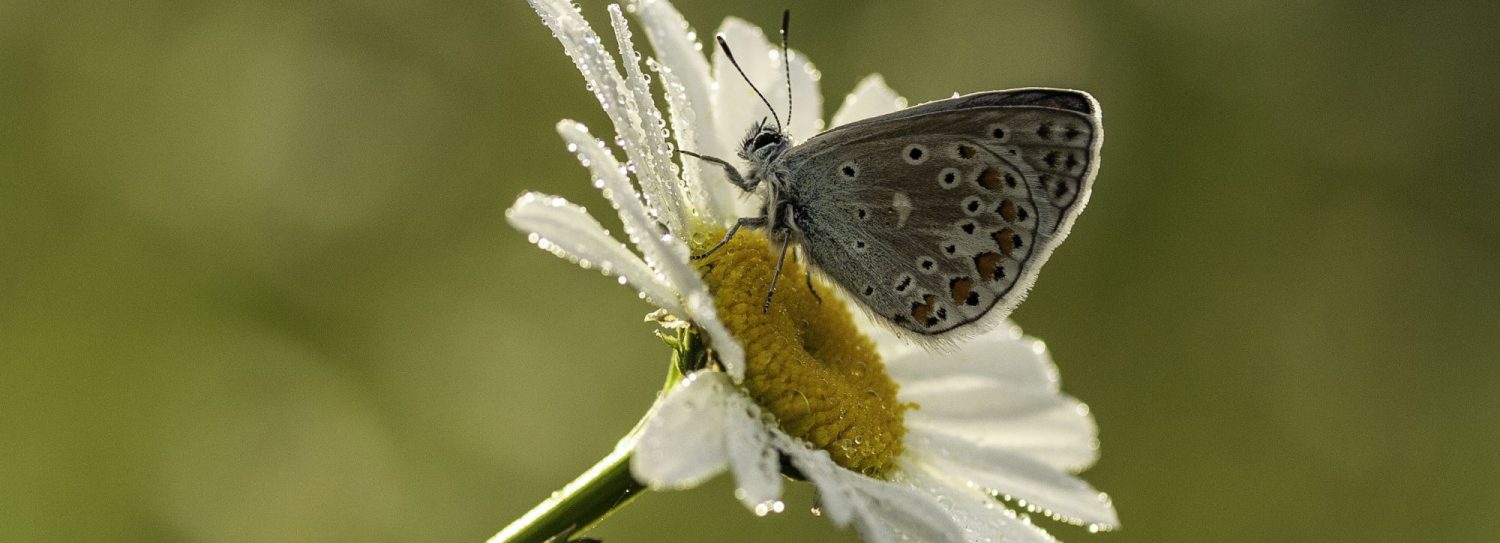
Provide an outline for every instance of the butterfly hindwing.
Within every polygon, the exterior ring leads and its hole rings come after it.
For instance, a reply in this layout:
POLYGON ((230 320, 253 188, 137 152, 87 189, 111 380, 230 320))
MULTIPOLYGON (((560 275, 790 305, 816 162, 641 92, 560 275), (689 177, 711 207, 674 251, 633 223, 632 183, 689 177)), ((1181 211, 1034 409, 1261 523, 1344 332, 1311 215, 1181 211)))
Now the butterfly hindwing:
POLYGON ((795 202, 802 246, 820 269, 872 312, 906 330, 925 336, 939 335, 981 320, 1004 318, 1021 300, 1043 262, 1064 236, 1086 201, 1096 164, 1099 139, 1097 105, 1086 111, 1029 105, 984 105, 962 109, 921 106, 929 111, 912 116, 909 109, 835 129, 792 149, 786 158, 789 200, 795 202))

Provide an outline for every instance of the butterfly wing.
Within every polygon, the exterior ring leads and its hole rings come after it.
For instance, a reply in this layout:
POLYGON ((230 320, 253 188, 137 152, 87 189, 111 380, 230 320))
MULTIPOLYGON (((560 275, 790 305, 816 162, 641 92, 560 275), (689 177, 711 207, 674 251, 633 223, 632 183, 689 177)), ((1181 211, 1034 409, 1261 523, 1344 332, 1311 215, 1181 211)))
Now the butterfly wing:
POLYGON ((921 336, 941 336, 955 330, 982 330, 988 327, 968 324, 1001 321, 1024 297, 1043 263, 1068 232, 1088 198, 1102 140, 1099 109, 1092 97, 1077 91, 1028 89, 977 94, 926 104, 830 130, 791 150, 786 157, 787 185, 803 247, 811 261, 868 309, 898 326, 921 336))

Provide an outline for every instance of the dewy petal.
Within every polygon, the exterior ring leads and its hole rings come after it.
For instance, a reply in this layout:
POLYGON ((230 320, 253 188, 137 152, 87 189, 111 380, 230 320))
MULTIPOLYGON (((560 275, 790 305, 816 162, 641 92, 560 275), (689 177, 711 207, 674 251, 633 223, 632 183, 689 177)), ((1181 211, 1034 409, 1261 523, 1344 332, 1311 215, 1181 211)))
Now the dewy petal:
MULTIPOLYGON (((729 218, 737 216, 738 212, 734 202, 736 188, 728 182, 723 169, 706 161, 680 154, 682 162, 682 173, 688 188, 685 192, 691 198, 690 219, 696 218, 699 222, 695 226, 713 225, 726 226, 729 218)), ((719 147, 711 124, 705 125, 698 119, 711 119, 711 112, 706 111, 701 114, 693 108, 693 102, 687 97, 685 88, 674 72, 652 61, 651 65, 661 79, 664 88, 675 138, 684 149, 689 150, 719 147), (700 146, 698 142, 713 142, 713 146, 700 146), (707 137, 698 137, 703 132, 707 137)), ((723 156, 717 151, 700 151, 707 156, 723 156)))
POLYGON ((595 139, 584 125, 570 120, 563 120, 557 124, 557 130, 569 145, 569 149, 577 154, 579 161, 593 173, 595 184, 618 211, 630 240, 643 254, 647 262, 673 284, 680 287, 684 278, 698 279, 697 275, 686 264, 688 250, 681 240, 661 232, 631 184, 624 168, 608 150, 607 145, 601 140, 595 139))
MULTIPOLYGON (((713 303, 713 299, 704 286, 702 291, 687 295, 685 308, 692 317, 694 323, 706 332, 720 362, 736 383, 743 382, 746 367, 744 350, 740 343, 717 317, 717 311, 713 303)), ((702 285, 701 279, 698 279, 697 285, 702 285)))
MULTIPOLYGON (((686 21, 670 3, 664 0, 642 0, 635 10, 656 53, 657 60, 676 74, 684 87, 684 93, 696 108, 708 108, 711 103, 710 92, 712 81, 709 76, 709 67, 702 53, 702 45, 686 21)), ((704 123, 712 122, 705 118, 704 123)))
MULTIPOLYGON (((818 82, 820 75, 801 52, 791 50, 791 74, 793 98, 792 119, 787 120, 787 82, 780 56, 779 45, 773 45, 758 28, 742 20, 731 17, 724 20, 719 32, 728 43, 745 74, 776 108, 776 112, 795 141, 802 141, 818 133, 822 127, 822 99, 818 82)), ((735 150, 751 126, 763 118, 771 123, 772 113, 724 56, 722 51, 715 49, 713 68, 716 85, 714 95, 715 124, 722 142, 735 150)))
POLYGON ((635 123, 637 136, 645 150, 640 157, 633 157, 637 166, 637 179, 653 206, 670 230, 683 236, 687 235, 687 210, 684 205, 691 201, 687 194, 687 185, 681 181, 676 164, 671 160, 674 150, 667 141, 667 122, 657 107, 648 82, 640 66, 640 55, 635 52, 630 29, 618 4, 611 4, 608 9, 626 74, 624 89, 629 91, 637 114, 630 116, 635 123))
MULTIPOLYGON (((790 132, 796 142, 804 141, 824 130, 823 105, 819 82, 821 74, 810 62, 807 57, 795 49, 790 49, 791 62, 790 71, 792 94, 790 119, 782 119, 788 123, 790 132)), ((776 92, 767 96, 776 104, 786 102, 786 75, 783 73, 777 78, 780 84, 776 92)), ((776 57, 779 61, 780 51, 775 49, 776 57)))
POLYGON ((880 347, 892 378, 903 384, 959 376, 974 376, 1012 384, 1020 387, 1057 392, 1060 386, 1058 372, 1041 341, 1023 335, 1017 326, 1004 324, 996 329, 973 338, 959 345, 954 352, 936 355, 901 341, 891 341, 891 333, 870 334, 880 347))
MULTIPOLYGON (((715 47, 713 53, 712 73, 715 84, 712 88, 713 108, 718 137, 724 146, 733 151, 737 151, 739 144, 752 125, 763 118, 770 122, 773 114, 738 73, 719 48, 715 47)), ((735 54, 736 59, 748 78, 764 93, 771 84, 782 81, 775 74, 776 69, 769 56, 771 49, 759 29, 738 18, 728 17, 722 23, 717 35, 723 37, 735 54)), ((779 107, 785 104, 772 102, 779 107)))
POLYGON ((906 417, 911 439, 958 440, 986 448, 1021 454, 1063 470, 1078 471, 1090 466, 1098 458, 1097 427, 1086 405, 1058 392, 1058 373, 1041 341, 1024 336, 1013 324, 974 338, 953 353, 936 357, 910 345, 882 345, 889 374, 901 384, 900 399, 918 403, 922 408, 908 411, 906 417))
POLYGON ((635 254, 613 237, 581 207, 570 203, 562 198, 536 193, 525 193, 506 213, 507 221, 516 228, 533 235, 528 237, 542 249, 571 260, 586 268, 595 268, 632 286, 650 302, 680 318, 688 318, 671 286, 659 281, 655 272, 635 254))
POLYGON ((853 122, 893 112, 905 108, 907 104, 906 100, 888 87, 879 74, 871 74, 858 83, 855 88, 845 99, 831 120, 831 127, 836 127, 853 122))
POLYGON ((605 195, 618 210, 628 236, 645 257, 646 262, 661 274, 660 279, 674 286, 681 297, 681 305, 690 320, 705 330, 721 361, 736 381, 742 379, 744 370, 743 349, 718 320, 707 287, 688 262, 688 249, 681 239, 660 232, 632 187, 624 169, 601 141, 594 139, 583 125, 569 120, 558 123, 558 130, 584 165, 590 169, 605 195))
POLYGON ((1023 500, 1030 506, 1038 507, 1050 516, 1075 524, 1091 524, 1101 529, 1114 529, 1118 524, 1118 518, 1108 497, 1080 479, 1050 466, 1021 455, 986 449, 956 447, 945 447, 947 454, 934 450, 913 451, 912 455, 933 468, 936 472, 1023 500))
POLYGON ((725 407, 729 398, 737 394, 726 376, 717 372, 697 372, 688 376, 658 402, 638 438, 631 461, 631 472, 637 480, 655 489, 680 489, 695 486, 723 471, 727 466, 725 407))
POLYGON ((771 437, 761 417, 759 408, 744 394, 733 394, 726 403, 724 417, 726 432, 726 449, 728 453, 729 465, 735 477, 737 488, 736 496, 749 508, 755 510, 756 506, 778 499, 781 494, 782 484, 779 456, 775 448, 771 447, 771 437))
POLYGON ((851 472, 836 465, 826 451, 811 448, 778 430, 771 430, 773 445, 789 457, 791 463, 816 487, 820 512, 838 527, 854 524, 865 540, 879 543, 908 541, 960 541, 960 529, 931 496, 907 485, 878 480, 851 472))
MULTIPOLYGON (((663 80, 678 148, 709 156, 729 158, 735 153, 720 140, 714 125, 712 90, 713 82, 697 34, 675 8, 666 0, 643 0, 634 9, 655 52, 656 59, 663 69, 658 71, 663 80)), ((734 187, 730 185, 721 168, 700 160, 683 158, 683 173, 690 186, 694 186, 721 223, 736 216, 734 187)))
POLYGON ((979 489, 957 484, 943 474, 917 462, 903 462, 903 475, 908 482, 919 488, 927 489, 962 529, 966 541, 973 543, 987 542, 998 543, 1056 543, 1055 539, 1039 527, 1025 520, 979 489))
POLYGON ((952 514, 939 505, 938 498, 906 484, 883 481, 846 472, 840 474, 847 481, 855 497, 855 525, 866 541, 900 543, 908 541, 941 542, 964 542, 963 531, 952 514))
POLYGON ((1023 389, 1005 384, 959 378, 946 381, 928 381, 917 385, 903 384, 899 396, 900 400, 917 403, 920 407, 906 412, 907 443, 920 445, 931 442, 933 447, 969 446, 1003 455, 1021 455, 1060 470, 1079 471, 1091 465, 1098 457, 1096 425, 1083 404, 1069 397, 1054 393, 1023 389))
POLYGON ((847 526, 855 514, 856 505, 854 492, 843 476, 849 472, 834 463, 830 455, 826 451, 814 448, 789 436, 778 428, 774 428, 770 431, 773 446, 787 456, 792 464, 810 482, 814 485, 818 493, 818 506, 822 514, 837 526, 847 526))
MULTIPOLYGON (((604 47, 601 40, 571 3, 565 0, 528 0, 531 5, 563 45, 612 122, 620 142, 631 162, 646 173, 638 177, 643 191, 662 221, 674 232, 680 231, 681 223, 669 191, 677 180, 663 176, 657 167, 663 152, 660 146, 652 144, 647 132, 659 131, 660 127, 641 125, 642 117, 660 118, 653 101, 638 102, 635 96, 642 83, 638 81, 630 85, 622 78, 612 57, 604 47)), ((638 62, 633 57, 626 62, 638 62)))

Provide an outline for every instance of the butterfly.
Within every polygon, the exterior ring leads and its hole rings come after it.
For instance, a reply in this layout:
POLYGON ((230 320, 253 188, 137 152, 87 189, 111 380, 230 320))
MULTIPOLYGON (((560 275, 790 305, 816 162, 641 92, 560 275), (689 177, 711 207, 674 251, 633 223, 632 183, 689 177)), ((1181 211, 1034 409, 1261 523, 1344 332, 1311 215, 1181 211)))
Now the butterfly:
MULTIPOLYGON (((731 183, 748 193, 766 187, 762 216, 739 218, 721 242, 695 258, 705 257, 731 239, 741 227, 764 228, 782 244, 781 264, 789 246, 797 245, 810 264, 878 318, 917 339, 944 339, 980 331, 1005 318, 1023 299, 1045 261, 1066 236, 1088 200, 1098 165, 1103 133, 1099 103, 1086 92, 1042 87, 977 93, 936 101, 836 127, 794 146, 777 116, 775 125, 762 121, 751 128, 738 153, 750 165, 744 174, 723 159, 682 152, 721 165, 731 183)), ((722 36, 718 44, 739 69, 722 36)), ((768 309, 776 288, 774 279, 765 304, 768 309)), ((783 14, 783 51, 787 17, 783 14)))

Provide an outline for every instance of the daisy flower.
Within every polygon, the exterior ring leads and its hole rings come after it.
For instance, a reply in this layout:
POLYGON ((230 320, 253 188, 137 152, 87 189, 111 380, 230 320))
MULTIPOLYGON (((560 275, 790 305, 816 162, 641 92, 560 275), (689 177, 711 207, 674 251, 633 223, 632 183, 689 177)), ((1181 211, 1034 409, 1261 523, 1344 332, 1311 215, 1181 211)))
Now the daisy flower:
MULTIPOLYGON (((842 293, 817 280, 812 288, 780 288, 768 313, 761 308, 775 268, 770 244, 760 232, 742 232, 706 260, 689 260, 719 240, 734 219, 754 212, 715 166, 698 161, 674 162, 675 148, 726 157, 747 126, 771 114, 723 57, 704 58, 697 36, 668 1, 648 0, 632 5, 656 54, 643 67, 621 7, 608 8, 621 64, 567 0, 531 0, 608 114, 626 163, 578 122, 562 121, 557 130, 619 214, 634 251, 610 235, 582 208, 557 197, 528 192, 507 213, 507 219, 536 245, 583 267, 599 269, 661 309, 654 317, 669 328, 675 358, 667 389, 643 420, 607 459, 491 540, 512 541, 578 533, 642 487, 658 490, 690 488, 727 471, 737 480, 736 497, 759 516, 780 511, 783 476, 810 481, 818 491, 819 512, 839 526, 852 526, 868 541, 1053 541, 1050 535, 1030 522, 1031 513, 1107 531, 1119 523, 1109 498, 1073 475, 1097 459, 1096 427, 1086 405, 1059 392, 1058 375, 1043 345, 1011 324, 938 355, 907 344, 847 305, 842 293), (667 115, 657 109, 648 70, 666 92, 667 115)), ((786 103, 783 58, 758 29, 732 17, 720 29, 749 77, 773 103, 786 103)), ((800 53, 790 51, 791 87, 799 114, 787 120, 792 137, 807 138, 822 129, 818 72, 800 53)), ((833 126, 900 109, 905 102, 876 75, 862 81, 833 116, 833 126)), ((804 271, 793 261, 784 270, 783 284, 798 285, 804 271)))

